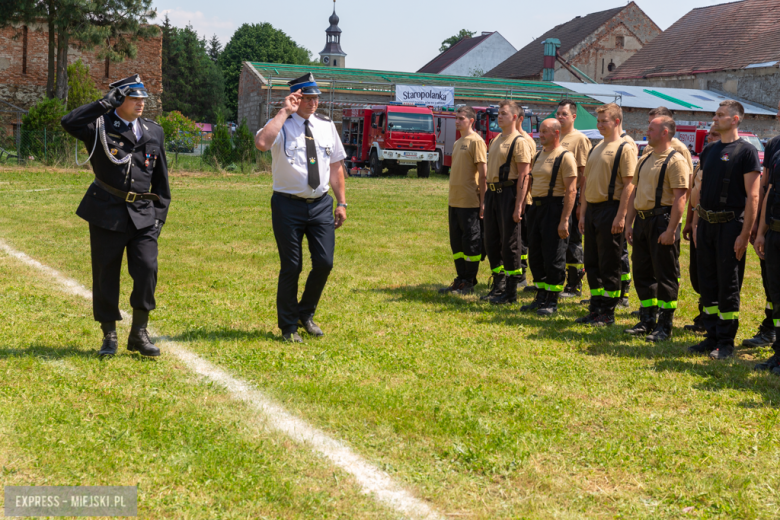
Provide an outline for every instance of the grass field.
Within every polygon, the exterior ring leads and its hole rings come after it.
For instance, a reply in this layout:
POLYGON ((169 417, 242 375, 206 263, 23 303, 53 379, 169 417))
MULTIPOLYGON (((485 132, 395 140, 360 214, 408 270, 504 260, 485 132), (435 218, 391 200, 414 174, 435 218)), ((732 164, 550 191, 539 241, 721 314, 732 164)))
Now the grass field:
MULTIPOLYGON (((497 308, 477 300, 486 291, 487 265, 482 265, 477 296, 439 296, 436 291, 455 277, 447 239, 445 178, 348 179, 349 220, 337 233, 336 264, 317 315, 326 337, 292 346, 279 341, 274 305, 278 260, 270 222, 270 175, 177 175, 172 178, 174 202, 161 238, 158 310, 152 314, 153 329, 273 396, 290 411, 346 443, 444 516, 471 518, 771 518, 780 517, 780 377, 752 372, 753 360, 768 357, 769 349, 739 350, 735 361, 717 362, 685 355, 685 347, 699 340, 681 329, 694 315, 696 296, 684 278, 673 341, 656 346, 621 334, 635 320, 623 309, 614 327, 595 331, 572 323, 585 309, 566 303, 552 320, 519 314, 519 305, 497 308)), ((170 355, 150 361, 125 352, 126 327, 120 333, 120 355, 106 361, 94 356, 101 339, 88 301, 60 292, 47 277, 0 252, 0 482, 4 485, 139 485, 139 517, 148 518, 395 518, 399 516, 362 493, 350 477, 307 449, 266 428, 251 410, 215 385, 204 383, 170 355)), ((0 239, 90 288, 88 226, 73 214, 92 176, 88 173, 0 170, 0 239)), ((739 340, 755 333, 764 305, 757 260, 750 251, 739 340)), ((122 305, 127 310, 131 280, 124 273, 122 305)), ((683 247, 683 273, 687 273, 687 250, 683 247)))

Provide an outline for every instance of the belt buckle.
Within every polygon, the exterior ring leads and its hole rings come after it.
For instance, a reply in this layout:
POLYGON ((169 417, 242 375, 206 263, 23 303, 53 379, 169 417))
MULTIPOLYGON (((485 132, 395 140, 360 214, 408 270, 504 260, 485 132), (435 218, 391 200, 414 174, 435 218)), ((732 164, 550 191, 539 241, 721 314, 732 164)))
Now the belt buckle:
POLYGON ((128 192, 127 196, 126 197, 125 202, 130 203, 134 203, 139 195, 139 194, 132 192, 128 192), (132 196, 132 200, 130 200, 131 194, 132 196))
POLYGON ((496 190, 495 184, 494 183, 490 183, 489 186, 490 190, 495 192, 496 190))

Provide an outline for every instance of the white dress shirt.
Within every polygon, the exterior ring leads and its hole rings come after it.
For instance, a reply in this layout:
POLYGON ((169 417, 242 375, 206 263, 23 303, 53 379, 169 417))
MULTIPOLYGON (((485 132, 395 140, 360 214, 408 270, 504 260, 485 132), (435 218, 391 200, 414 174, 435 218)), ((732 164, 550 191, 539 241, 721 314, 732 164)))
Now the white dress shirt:
POLYGON ((126 124, 132 129, 138 143, 143 135, 141 128, 138 118, 131 122, 124 119, 120 117, 116 111, 115 112, 116 117, 122 121, 126 124))
POLYGON ((273 190, 284 193, 306 198, 317 198, 329 192, 330 165, 346 158, 346 154, 338 132, 332 121, 321 119, 313 115, 308 119, 316 147, 320 178, 320 185, 314 191, 308 184, 308 173, 304 120, 296 113, 285 121, 271 148, 272 158, 273 190))

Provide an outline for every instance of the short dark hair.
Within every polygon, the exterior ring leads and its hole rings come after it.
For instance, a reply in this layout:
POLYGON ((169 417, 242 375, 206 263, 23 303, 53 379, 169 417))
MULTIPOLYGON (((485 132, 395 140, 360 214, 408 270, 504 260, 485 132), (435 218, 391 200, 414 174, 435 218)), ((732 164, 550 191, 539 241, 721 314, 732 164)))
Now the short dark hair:
POLYGON ((649 111, 648 115, 654 118, 664 116, 671 118, 675 117, 674 116, 673 112, 669 109, 663 106, 660 106, 656 108, 649 111))
POLYGON ((520 111, 520 107, 518 105, 515 101, 507 100, 506 99, 499 102, 499 108, 504 108, 502 107, 508 106, 510 111, 513 115, 518 115, 520 111))
POLYGON ((735 100, 729 100, 725 100, 720 103, 719 106, 728 108, 729 111, 732 116, 737 115, 739 116, 739 123, 741 123, 744 117, 745 112, 744 107, 741 103, 735 100))
POLYGON ((564 106, 569 106, 572 112, 576 112, 577 108, 577 104, 574 100, 570 99, 567 98, 560 101, 558 104, 559 107, 564 106))
POLYGON ((676 124, 672 118, 668 116, 660 116, 654 119, 658 119, 662 127, 668 130, 669 136, 670 139, 674 137, 676 133, 676 124))
POLYGON ((474 110, 469 106, 460 106, 456 111, 457 115, 458 114, 464 115, 467 119, 476 119, 476 115, 474 110))

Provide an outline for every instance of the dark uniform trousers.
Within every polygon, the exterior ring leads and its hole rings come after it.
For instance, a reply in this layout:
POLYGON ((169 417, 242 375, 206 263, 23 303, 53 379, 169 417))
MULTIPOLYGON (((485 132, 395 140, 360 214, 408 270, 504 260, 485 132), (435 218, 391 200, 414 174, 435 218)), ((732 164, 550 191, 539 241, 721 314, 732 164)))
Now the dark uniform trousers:
MULTIPOLYGON (((766 271, 767 284, 770 296, 772 302, 780 302, 780 232, 771 230, 766 233, 765 244, 765 254, 766 262, 775 267, 766 271)), ((774 305, 772 311, 773 325, 775 328, 777 338, 773 346, 775 353, 780 355, 780 305, 774 305)))
POLYGON ((698 271, 697 249, 693 239, 691 239, 689 243, 690 248, 689 255, 689 274, 691 285, 694 291, 698 294, 700 294, 698 271))
MULTIPOLYGON (((529 231, 527 222, 525 216, 520 220, 521 244, 521 264, 522 274, 520 279, 524 280, 528 271, 529 265, 529 250, 528 243, 529 245, 528 235, 529 231)), ((530 206, 527 206, 526 211, 527 212, 530 206)))
POLYGON ((513 220, 516 200, 516 185, 493 191, 487 191, 485 197, 484 230, 485 249, 489 260, 492 272, 496 274, 504 274, 518 278, 522 275, 521 258, 522 242, 520 225, 513 220))
POLYGON ((623 244, 623 248, 621 258, 621 295, 627 295, 630 287, 630 283, 632 278, 630 267, 628 245, 624 239, 623 244))
POLYGON ((591 293, 591 309, 601 308, 613 312, 621 293, 621 275, 623 246, 625 239, 623 233, 611 234, 612 224, 617 214, 619 206, 619 201, 615 201, 592 204, 588 203, 586 208, 585 223, 585 233, 584 262, 591 293))
POLYGON ((558 234, 558 227, 564 206, 563 197, 535 198, 533 204, 528 208, 529 246, 529 263, 534 283, 538 289, 559 293, 563 291, 566 278, 566 254, 568 246, 568 239, 561 239, 558 234))
POLYGON ((680 245, 679 234, 679 226, 674 245, 663 245, 658 242, 659 236, 667 230, 671 215, 667 213, 643 219, 637 216, 634 225, 634 234, 632 256, 635 287, 642 307, 658 307, 662 309, 677 309, 680 269, 679 264, 680 245))
POLYGON ((584 269, 584 254, 582 242, 582 235, 579 230, 579 220, 578 216, 579 206, 580 190, 578 189, 576 194, 575 205, 572 211, 569 222, 569 235, 566 256, 566 267, 576 270, 584 269))
POLYGON ((739 322, 740 292, 744 275, 746 255, 738 261, 734 252, 734 243, 742 231, 743 217, 724 223, 709 223, 701 218, 697 231, 698 248, 697 253, 699 284, 704 312, 703 326, 707 329, 707 337, 717 341, 720 349, 731 350, 738 330, 739 322))
POLYGON ((304 320, 313 317, 333 265, 335 242, 335 226, 333 214, 333 198, 328 194, 313 202, 290 199, 274 192, 271 199, 272 217, 272 225, 281 261, 281 266, 278 279, 277 302, 278 325, 283 334, 297 331, 298 320, 304 320), (302 268, 302 240, 306 236, 311 257, 312 266, 300 302, 298 300, 298 283, 302 268))
POLYGON ((449 231, 451 248, 458 278, 476 284, 477 275, 482 255, 482 234, 479 215, 480 208, 460 208, 449 206, 449 231))
POLYGON ((760 269, 762 281, 762 285, 764 289, 766 297, 765 317, 760 326, 760 328, 767 331, 771 331, 774 327, 773 322, 773 309, 774 307, 769 288, 768 279, 768 271, 765 260, 760 260, 760 269))
POLYGON ((149 311, 155 309, 155 290, 157 282, 158 265, 157 261, 158 251, 158 229, 152 226, 137 230, 130 219, 125 232, 107 230, 93 224, 89 224, 93 278, 93 311, 95 320, 99 322, 110 322, 122 320, 119 305, 121 267, 125 249, 127 253, 128 272, 133 280, 133 288, 130 298, 130 304, 133 309, 149 311))

